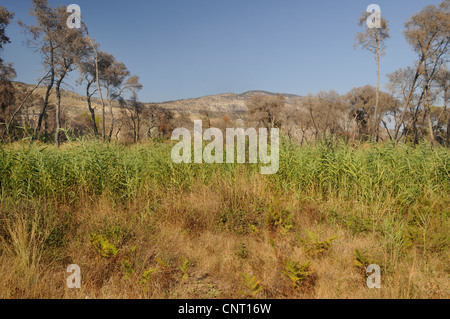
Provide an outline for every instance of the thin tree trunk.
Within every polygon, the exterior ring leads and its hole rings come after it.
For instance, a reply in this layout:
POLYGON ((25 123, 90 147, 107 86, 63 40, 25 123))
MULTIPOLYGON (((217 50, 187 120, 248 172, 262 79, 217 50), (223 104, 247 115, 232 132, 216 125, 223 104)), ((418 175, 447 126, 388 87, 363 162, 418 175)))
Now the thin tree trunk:
POLYGON ((121 123, 120 121, 120 125, 116 133, 116 140, 119 140, 119 137, 118 137, 120 133, 121 129, 123 125, 122 121, 121 123))
POLYGON ((58 80, 56 84, 56 95, 57 99, 56 118, 56 126, 57 124, 55 135, 55 142, 58 148, 60 145, 60 131, 62 126, 61 123, 61 92, 60 88, 63 81, 67 73, 67 69, 65 69, 58 80))
POLYGON ((85 29, 87 38, 88 38, 94 51, 95 57, 96 76, 97 88, 101 102, 102 108, 102 138, 103 144, 105 141, 106 134, 105 119, 105 106, 102 94, 99 78, 98 56, 98 52, 92 40, 89 35, 88 29, 84 22, 83 21, 81 22, 85 29))
POLYGON ((422 92, 416 108, 414 114, 412 124, 412 128, 414 136, 414 145, 418 145, 419 143, 419 139, 417 125, 419 113, 420 108, 425 94, 425 90, 422 90, 422 92))
POLYGON ((435 136, 437 135, 437 131, 440 126, 441 120, 443 116, 447 111, 447 104, 445 101, 443 109, 439 115, 439 117, 437 119, 436 127, 435 132, 435 136))
POLYGON ((50 82, 47 87, 46 94, 45 92, 45 97, 43 106, 39 115, 38 122, 33 135, 32 140, 33 141, 37 140, 40 132, 43 120, 49 101, 49 97, 51 93, 51 89, 53 88, 54 82, 54 71, 51 72, 51 77, 50 82))
POLYGON ((91 100, 90 87, 92 84, 92 82, 89 82, 86 88, 86 95, 88 106, 89 112, 90 110, 91 117, 93 124, 93 128, 95 137, 98 137, 98 130, 96 122, 95 111, 92 107, 91 100))
POLYGON ((378 118, 379 98, 380 78, 380 54, 379 50, 380 42, 378 36, 378 32, 377 34, 377 47, 375 57, 377 64, 377 76, 376 97, 376 101, 374 115, 374 127, 375 139, 377 143, 379 140, 379 123, 378 118))
POLYGON ((430 132, 430 139, 432 144, 434 144, 435 141, 433 127, 432 121, 431 106, 430 91, 429 86, 427 83, 426 93, 427 103, 428 121, 428 125, 430 132))
MULTIPOLYGON (((431 104, 430 91, 432 84, 432 82, 435 77, 436 71, 437 73, 439 63, 438 62, 444 54, 446 50, 443 50, 436 58, 431 74, 429 74, 428 69, 426 63, 425 65, 426 87, 426 95, 427 107, 429 115, 428 124, 429 126, 431 143, 434 143, 436 141, 433 127, 431 110, 431 104)), ((443 98, 446 99, 446 97, 443 98)))
POLYGON ((388 127, 387 126, 386 122, 382 119, 381 118, 381 122, 382 122, 384 127, 385 127, 387 133, 388 133, 390 140, 391 141, 393 140, 392 136, 388 127))
MULTIPOLYGON (((450 114, 448 114, 447 117, 448 121, 447 122, 447 130, 446 143, 447 147, 450 147, 450 138, 449 134, 450 124, 450 114)), ((448 91, 446 91, 445 94, 445 107, 447 110, 448 100, 448 91)))
POLYGON ((446 134, 447 132, 446 141, 447 147, 450 147, 450 115, 448 116, 447 125, 447 130, 446 134))
POLYGON ((61 127, 61 100, 60 83, 58 83, 56 89, 57 102, 56 115, 56 126, 57 124, 55 135, 55 142, 58 148, 60 145, 60 134, 59 134, 61 127))
MULTIPOLYGON (((108 142, 111 142, 114 128, 115 122, 115 120, 113 110, 112 100, 109 99, 109 100, 108 101, 111 117, 111 125, 110 130, 108 136, 108 142)), ((108 99, 109 97, 109 90, 107 86, 107 93, 108 99)))
MULTIPOLYGON (((48 85, 46 90, 44 102, 41 112, 40 111, 38 122, 34 132, 34 134, 32 138, 32 142, 38 139, 39 134, 41 129, 42 122, 49 102, 49 98, 51 93, 51 90, 53 87, 55 79, 55 61, 53 42, 52 38, 50 37, 49 41, 50 51, 50 75, 51 73, 50 81, 48 85)), ((50 33, 48 29, 46 33, 50 33)))
POLYGON ((408 95, 407 100, 405 104, 404 110, 403 110, 399 124, 395 131, 394 137, 397 142, 399 141, 398 136, 402 124, 403 124, 407 110, 411 101, 416 84, 419 77, 420 69, 423 63, 424 59, 425 58, 422 58, 417 66, 415 76, 409 92, 408 95))
POLYGON ((140 120, 139 112, 137 112, 137 142, 139 142, 140 138, 140 124, 141 118, 140 120))
MULTIPOLYGON (((7 122, 6 126, 6 130, 9 136, 9 129, 14 119, 21 110, 23 106, 27 100, 39 86, 48 76, 50 74, 50 70, 33 88, 31 91, 29 91, 21 102, 19 106, 13 114, 9 121, 7 122)), ((27 119, 29 123, 29 121, 28 116, 27 114, 27 119)))
MULTIPOLYGON (((435 134, 436 137, 437 133, 438 128, 439 129, 442 118, 444 114, 448 112, 447 108, 448 104, 448 90, 445 90, 444 95, 444 106, 442 111, 437 119, 435 134)), ((448 133, 447 136, 447 141, 446 145, 448 146, 448 133)), ((450 116, 449 117, 450 119, 450 116)))

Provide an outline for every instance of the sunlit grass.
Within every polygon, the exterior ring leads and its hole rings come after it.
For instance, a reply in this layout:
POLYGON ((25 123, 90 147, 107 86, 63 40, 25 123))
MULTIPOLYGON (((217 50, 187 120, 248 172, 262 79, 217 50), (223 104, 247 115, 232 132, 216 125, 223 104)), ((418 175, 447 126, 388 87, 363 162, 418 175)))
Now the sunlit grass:
POLYGON ((281 143, 279 173, 274 175, 260 176, 258 164, 174 164, 171 159, 171 143, 146 143, 130 146, 84 141, 65 145, 60 149, 46 145, 14 144, 0 148, 0 297, 127 297, 164 298, 193 297, 208 298, 223 297, 240 298, 245 287, 242 273, 261 284, 254 297, 304 297, 331 298, 342 297, 387 298, 448 297, 448 243, 450 203, 449 149, 422 144, 417 147, 390 144, 353 146, 328 142, 302 147, 285 142, 281 143), (383 269, 383 290, 367 289, 360 267, 355 267, 355 255, 359 264, 376 263, 383 269), (79 264, 84 274, 84 286, 80 292, 69 291, 65 286, 65 268, 72 263, 79 264), (309 265, 308 278, 293 285, 285 267, 289 265, 309 265), (95 236, 114 248, 115 254, 110 259, 101 255, 91 241, 95 236))

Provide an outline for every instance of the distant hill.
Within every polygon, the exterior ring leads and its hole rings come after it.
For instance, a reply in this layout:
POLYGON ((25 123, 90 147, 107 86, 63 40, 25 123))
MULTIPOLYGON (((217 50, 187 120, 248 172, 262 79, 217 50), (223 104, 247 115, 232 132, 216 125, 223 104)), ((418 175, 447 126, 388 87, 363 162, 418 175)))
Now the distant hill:
MULTIPOLYGON (((190 116, 199 114, 203 111, 208 111, 215 117, 226 115, 232 115, 237 118, 241 118, 244 117, 247 111, 246 102, 251 96, 258 94, 268 96, 274 96, 278 93, 274 93, 265 91, 258 91, 249 91, 241 94, 231 93, 220 94, 195 98, 178 100, 159 103, 152 103, 160 106, 165 109, 170 110, 176 113, 182 113, 189 114, 190 116)), ((301 96, 290 94, 282 94, 286 99, 287 104, 293 103, 297 100, 301 99, 301 96)))
MULTIPOLYGON (((246 102, 252 95, 259 94, 269 96, 274 96, 278 93, 274 93, 260 90, 255 90, 239 94, 233 93, 227 93, 207 96, 196 98, 185 99, 156 103, 144 103, 147 107, 151 105, 155 105, 163 109, 169 110, 173 112, 177 115, 184 114, 191 118, 198 118, 202 111, 208 111, 212 117, 219 117, 225 115, 231 116, 234 118, 245 118, 247 110, 246 102)), ((77 116, 87 111, 86 97, 68 90, 63 90, 62 97, 62 108, 65 113, 70 116, 77 116)), ((290 94, 282 94, 286 99, 287 104, 293 103, 301 98, 301 96, 290 94)), ((41 85, 35 92, 44 96, 46 88, 41 85)), ((17 87, 21 87, 26 86, 32 89, 33 85, 18 82, 14 82, 17 87)), ((100 109, 100 100, 95 98, 93 100, 94 105, 97 105, 97 110, 100 109)), ((50 100, 51 104, 55 102, 55 96, 53 93, 50 100)), ((118 111, 118 108, 114 108, 114 112, 118 111)))

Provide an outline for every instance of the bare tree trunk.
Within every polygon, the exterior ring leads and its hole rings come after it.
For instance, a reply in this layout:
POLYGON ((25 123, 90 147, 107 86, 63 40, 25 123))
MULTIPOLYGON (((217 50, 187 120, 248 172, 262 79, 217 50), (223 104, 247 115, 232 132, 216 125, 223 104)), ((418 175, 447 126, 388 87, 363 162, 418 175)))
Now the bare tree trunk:
POLYGON ((137 142, 139 142, 140 138, 140 122, 141 122, 139 114, 137 114, 137 142))
MULTIPOLYGON (((115 122, 115 120, 113 110, 112 100, 109 99, 108 101, 110 113, 111 115, 111 125, 110 130, 108 136, 108 142, 111 142, 114 128, 115 122)), ((109 91, 108 87, 106 88, 107 92, 106 91, 108 99, 109 97, 109 91)))
POLYGON ((86 95, 88 106, 89 112, 90 110, 91 117, 93 124, 93 128, 95 137, 98 137, 98 130, 96 122, 95 111, 92 107, 91 100, 90 86, 92 85, 92 82, 89 82, 86 88, 86 95))
POLYGON ((134 116, 132 116, 133 130, 133 137, 134 143, 137 143, 138 137, 137 126, 138 126, 136 117, 134 116))
POLYGON ((56 126, 57 124, 55 135, 55 142, 58 148, 60 145, 60 139, 61 121, 61 90, 60 88, 63 81, 67 73, 67 69, 65 70, 64 70, 57 82, 56 85, 57 109, 56 107, 56 126))
POLYGON ((38 137, 40 132, 43 120, 49 101, 49 97, 51 93, 51 89, 53 88, 54 82, 54 77, 55 75, 53 70, 52 69, 50 82, 47 86, 47 89, 45 95, 44 103, 40 113, 39 115, 38 122, 33 135, 32 140, 33 141, 37 140, 38 137))
MULTIPOLYGON (((439 68, 438 67, 440 58, 443 56, 446 51, 447 50, 443 50, 437 57, 430 75, 425 63, 426 88, 426 97, 428 113, 429 113, 428 124, 430 132, 430 135, 431 143, 434 143, 436 140, 433 127, 431 109, 431 103, 430 92, 432 84, 432 82, 435 77, 435 75, 439 68)), ((446 106, 447 94, 447 90, 444 95, 444 102, 446 106)), ((439 124, 439 120, 438 118, 438 123, 436 124, 439 124)))
POLYGON ((448 116, 447 127, 446 141, 447 147, 450 147, 450 116, 448 116))
POLYGON ((437 119, 436 127, 435 132, 435 136, 437 135, 437 131, 440 126, 441 122, 441 120, 443 116, 447 111, 447 104, 446 102, 443 108, 443 109, 439 115, 439 117, 437 119))
POLYGON ((393 141, 393 139, 389 129, 387 126, 386 122, 382 119, 381 118, 381 122, 382 122, 384 127, 385 127, 387 133, 388 133, 390 140, 391 141, 393 141))
POLYGON ((433 127, 432 121, 431 106, 430 91, 429 86, 427 83, 426 92, 427 105, 428 119, 428 125, 430 132, 430 139, 432 144, 434 144, 435 141, 433 127))
POLYGON ((56 126, 57 124, 55 135, 55 142, 58 148, 60 145, 60 134, 59 134, 61 127, 61 96, 60 87, 60 83, 59 80, 56 89, 57 102, 56 115, 56 126))
POLYGON ((111 126, 110 131, 108 135, 108 142, 111 142, 114 128, 115 123, 115 119, 114 117, 112 105, 110 105, 111 121, 111 126))
MULTIPOLYGON (((6 126, 6 130, 9 136, 9 129, 14 119, 21 110, 23 106, 27 100, 39 86, 48 76, 50 74, 50 70, 33 88, 33 89, 29 91, 21 102, 19 106, 13 114, 9 121, 7 122, 6 126)), ((29 122, 28 111, 27 109, 27 122, 29 122)))
POLYGON ((102 94, 99 78, 98 56, 98 52, 92 40, 89 35, 88 29, 84 22, 82 22, 83 25, 85 29, 87 38, 88 38, 91 44, 92 49, 94 50, 95 58, 96 76, 97 88, 101 102, 102 108, 102 138, 103 144, 105 141, 106 134, 105 119, 105 106, 102 94))
POLYGON ((40 113, 37 125, 33 135, 32 140, 33 141, 37 140, 38 137, 40 132, 43 119, 49 102, 49 98, 51 93, 51 90, 53 87, 55 79, 55 73, 54 54, 54 50, 53 43, 52 39, 49 40, 50 48, 50 81, 48 85, 47 84, 47 89, 45 95, 44 103, 40 113))
POLYGON ((123 125, 123 124, 124 123, 120 122, 119 121, 120 125, 116 133, 116 140, 119 140, 119 136, 121 129, 123 125))
POLYGON ((399 141, 398 136, 402 124, 403 124, 407 110, 411 102, 411 101, 416 84, 419 77, 420 71, 420 69, 423 63, 424 59, 423 56, 416 69, 416 71, 414 79, 410 88, 403 112, 402 113, 400 121, 395 131, 394 137, 397 142, 399 141))
POLYGON ((312 113, 312 109, 309 109, 310 116, 315 130, 315 138, 317 141, 318 137, 318 128, 315 122, 314 117, 312 113))
POLYGON ((377 64, 377 76, 376 97, 376 101, 374 115, 374 133, 376 142, 380 141, 379 140, 379 123, 378 119, 379 99, 380 78, 380 51, 379 53, 380 47, 380 42, 378 36, 378 31, 377 34, 377 47, 375 55, 375 57, 377 64))
POLYGON ((140 115, 139 106, 140 105, 136 104, 135 112, 136 126, 136 141, 137 143, 140 139, 140 124, 141 120, 140 115))
POLYGON ((412 127, 414 138, 414 145, 418 145, 419 143, 419 139, 417 125, 419 113, 420 108, 425 94, 425 90, 423 89, 419 100, 414 113, 412 121, 412 127))
POLYGON ((102 106, 102 140, 104 144, 106 137, 106 128, 105 124, 106 120, 105 105, 103 100, 101 88, 99 82, 98 62, 97 53, 96 56, 96 73, 97 85, 102 106))
MULTIPOLYGON (((448 112, 448 108, 447 110, 448 104, 448 90, 445 90, 444 95, 444 106, 442 111, 439 116, 437 120, 436 127, 435 136, 437 135, 437 131, 440 126, 441 120, 444 114, 448 112)), ((447 128, 447 130, 446 145, 449 146, 448 125, 447 128)), ((450 113, 448 116, 448 117, 450 121, 450 113)))

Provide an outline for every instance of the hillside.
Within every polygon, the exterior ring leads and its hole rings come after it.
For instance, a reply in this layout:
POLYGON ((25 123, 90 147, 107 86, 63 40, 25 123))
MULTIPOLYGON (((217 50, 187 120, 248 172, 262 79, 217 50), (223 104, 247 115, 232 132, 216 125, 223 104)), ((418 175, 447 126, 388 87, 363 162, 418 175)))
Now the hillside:
MULTIPOLYGON (((213 115, 213 117, 219 117, 225 115, 232 116, 236 118, 244 118, 247 112, 246 101, 253 95, 258 94, 268 96, 273 96, 277 94, 275 93, 264 91, 250 91, 240 94, 228 93, 181 100, 164 102, 162 103, 155 103, 165 109, 170 110, 176 113, 183 113, 188 114, 191 116, 199 115, 203 111, 207 111, 213 115)), ((282 94, 286 99, 286 103, 289 104, 293 103, 301 98, 300 96, 289 94, 282 94)))
MULTIPOLYGON (((236 118, 241 119, 245 117, 247 111, 246 102, 252 95, 259 94, 273 97, 276 93, 255 90, 242 93, 243 94, 227 93, 194 98, 169 101, 159 103, 143 102, 147 107, 151 106, 157 106, 162 109, 172 111, 176 115, 184 114, 191 118, 197 118, 202 111, 208 111, 214 117, 219 117, 226 115, 236 118)), ((77 116, 87 111, 86 97, 68 90, 63 90, 62 99, 62 110, 70 117, 77 116)), ((286 104, 291 104, 302 98, 300 96, 291 94, 282 94, 286 99, 286 104)), ((35 92, 43 97, 46 88, 41 85, 35 92)), ((19 87, 26 87, 33 88, 33 85, 17 82, 14 84, 19 87)), ((94 98, 93 102, 97 109, 101 108, 99 99, 94 98)), ((55 103, 55 96, 53 93, 50 99, 51 103, 55 103)), ((118 112, 120 108, 114 107, 114 112, 118 112)))

